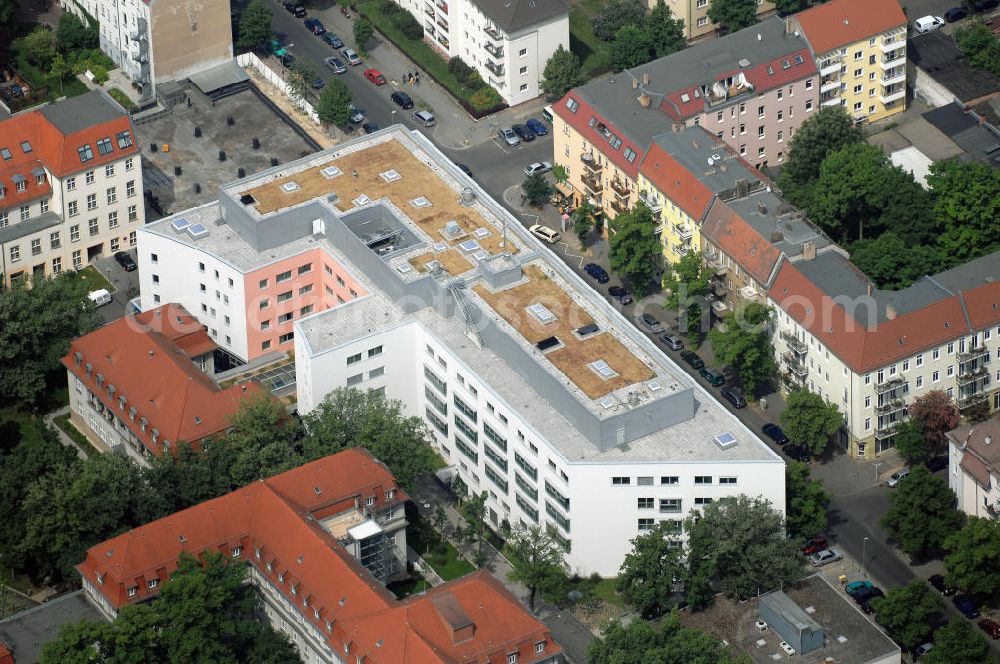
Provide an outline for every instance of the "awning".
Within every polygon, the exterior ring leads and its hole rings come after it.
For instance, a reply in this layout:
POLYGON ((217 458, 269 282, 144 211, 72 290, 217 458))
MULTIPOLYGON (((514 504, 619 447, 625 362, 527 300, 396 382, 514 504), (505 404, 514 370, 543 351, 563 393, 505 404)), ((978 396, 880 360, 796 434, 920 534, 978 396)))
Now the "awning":
POLYGON ((188 79, 202 92, 207 95, 217 90, 247 82, 249 78, 245 71, 233 60, 224 63, 189 76, 188 79))

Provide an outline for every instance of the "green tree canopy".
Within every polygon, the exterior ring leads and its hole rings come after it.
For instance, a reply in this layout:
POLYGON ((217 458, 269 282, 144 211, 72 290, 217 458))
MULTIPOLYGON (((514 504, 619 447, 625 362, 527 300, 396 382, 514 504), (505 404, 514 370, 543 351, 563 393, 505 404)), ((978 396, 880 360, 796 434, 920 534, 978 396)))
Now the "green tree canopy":
POLYGON ((316 111, 321 121, 343 127, 348 124, 351 113, 350 107, 353 99, 353 95, 346 84, 341 78, 337 77, 329 81, 321 94, 316 111))
POLYGON ((317 76, 309 63, 303 59, 297 61, 293 64, 287 80, 288 86, 288 94, 292 99, 299 100, 304 100, 313 82, 317 76))
POLYGON ((643 533, 631 540, 632 548, 622 563, 617 577, 616 588, 623 598, 646 618, 657 617, 667 612, 677 604, 672 599, 675 580, 683 578, 685 571, 682 563, 677 530, 671 528, 671 522, 661 520, 653 529, 643 533))
POLYGON ((925 465, 918 465, 911 468, 909 476, 902 480, 891 496, 891 507, 882 518, 882 524, 897 542, 901 549, 912 556, 923 556, 934 552, 940 548, 948 536, 963 526, 964 514, 956 509, 956 498, 946 481, 932 475, 925 465))
POLYGON ((775 5, 776 10, 779 16, 786 17, 808 8, 808 0, 776 0, 775 5))
POLYGON ((28 62, 43 70, 47 70, 56 53, 56 43, 54 33, 44 27, 39 26, 19 40, 19 49, 24 55, 28 62))
POLYGON ((954 34, 954 40, 962 51, 966 59, 972 67, 985 70, 1000 76, 1000 42, 989 27, 983 23, 977 22, 970 26, 957 29, 954 34))
POLYGON ((928 442, 931 446, 931 454, 936 453, 946 442, 945 433, 957 427, 960 421, 960 412, 954 401, 942 390, 933 390, 915 399, 909 406, 908 411, 912 420, 919 423, 928 442))
POLYGON ((913 420, 907 420, 898 425, 894 436, 896 449, 900 456, 910 465, 922 464, 931 457, 931 451, 920 423, 913 420))
MULTIPOLYGON (((88 288, 85 282, 70 274, 64 274, 51 278, 35 280, 30 288, 21 281, 16 281, 7 289, 0 291, 0 393, 8 399, 32 403, 44 393, 46 373, 60 369, 60 359, 68 352, 70 341, 93 330, 97 320, 93 305, 87 297, 88 288)), ((66 380, 63 370, 61 380, 66 380)))
POLYGON ((785 197, 791 202, 801 207, 808 207, 809 193, 812 184, 819 178, 821 164, 827 155, 846 146, 864 142, 864 133, 841 106, 825 106, 814 112, 806 119, 792 137, 787 160, 782 168, 779 184, 785 197))
POLYGON ((231 470, 234 466, 235 449, 225 439, 204 445, 201 452, 196 451, 186 442, 179 443, 175 453, 154 458, 144 475, 151 488, 164 499, 164 516, 187 508, 239 488, 240 484, 234 481, 231 470))
POLYGON ((593 19, 593 33, 600 39, 611 42, 621 28, 628 25, 635 26, 640 26, 643 22, 646 12, 646 4, 641 0, 610 0, 605 3, 600 11, 593 19))
POLYGON ((968 621, 958 616, 953 616, 947 624, 937 629, 934 634, 934 649, 921 658, 921 664, 955 664, 960 662, 964 664, 992 664, 996 662, 996 657, 991 650, 990 645, 983 633, 973 628, 968 621))
MULTIPOLYGON (((942 253, 957 262, 963 262, 994 252, 1000 244, 1000 226, 995 221, 1000 218, 1000 170, 978 162, 953 159, 934 162, 931 166, 927 181, 932 193, 934 213, 944 230, 938 237, 938 245, 942 253)), ((1000 49, 1000 40, 990 34, 990 38, 1000 49)))
POLYGON ((409 488, 417 476, 432 471, 437 465, 437 456, 430 447, 430 434, 421 417, 403 415, 403 406, 400 401, 387 399, 380 392, 359 390, 352 388, 337 388, 328 394, 318 406, 303 418, 308 434, 303 442, 307 460, 317 459, 352 447, 365 447, 379 460, 387 465, 400 485, 409 488))
POLYGON ((563 567, 564 551, 551 535, 538 526, 532 525, 526 528, 519 527, 513 530, 506 542, 505 552, 513 568, 509 578, 514 581, 524 584, 529 590, 529 609, 534 613, 536 593, 540 590, 560 586, 567 577, 563 567))
POLYGON ((821 480, 812 479, 809 465, 791 460, 786 466, 786 524, 789 534, 798 539, 803 540, 820 534, 826 531, 828 523, 827 507, 832 496, 824 487, 821 480))
POLYGON ((859 241, 851 244, 851 261, 882 290, 897 290, 905 288, 925 275, 933 274, 948 266, 949 257, 933 245, 915 244, 902 240, 894 231, 887 231, 876 238, 859 241))
POLYGON ((787 407, 780 417, 781 425, 785 433, 793 443, 806 446, 816 455, 820 455, 826 450, 831 438, 843 423, 843 418, 836 406, 826 402, 818 395, 803 388, 789 393, 787 400, 787 407))
POLYGON ((268 393, 263 393, 258 396, 243 400, 230 422, 230 430, 223 443, 230 448, 231 460, 230 476, 233 489, 295 467, 301 463, 301 453, 293 443, 301 431, 298 421, 288 416, 282 404, 268 393))
POLYGON ((678 51, 686 46, 683 20, 674 18, 672 12, 663 0, 658 0, 645 21, 644 26, 648 34, 654 50, 653 57, 658 58, 664 57, 678 51))
POLYGON ((709 7, 707 14, 709 19, 716 24, 719 32, 723 34, 734 32, 757 23, 757 0, 710 0, 709 7))
POLYGON ((625 25, 617 31, 611 46, 611 63, 615 70, 623 70, 647 63, 653 58, 654 46, 650 34, 643 26, 631 25, 625 25))
POLYGON ((767 305, 755 302, 748 302, 724 318, 725 327, 717 327, 708 332, 716 361, 722 364, 733 368, 740 380, 748 396, 752 397, 758 388, 777 372, 768 325, 772 312, 767 305))
POLYGON ((355 21, 353 29, 353 35, 359 51, 366 52, 366 45, 374 34, 374 29, 372 23, 366 18, 362 16, 355 21))
POLYGON ((974 595, 983 596, 991 596, 1000 586, 1000 522, 989 519, 973 517, 959 531, 951 533, 944 541, 944 549, 948 552, 945 561, 950 580, 957 586, 974 595))
POLYGON ((96 28, 86 25, 72 12, 64 12, 59 19, 56 32, 56 38, 59 48, 65 52, 99 48, 99 34, 96 28))
POLYGON ((661 247, 654 232, 656 227, 652 213, 646 205, 640 202, 631 211, 619 214, 613 222, 618 231, 610 238, 609 257, 611 268, 629 282, 632 288, 637 294, 642 295, 649 291, 652 284, 656 282, 661 272, 661 247))
POLYGON ((711 274, 705 267, 703 253, 696 251, 689 251, 676 262, 668 264, 664 272, 662 282, 663 288, 670 292, 664 307, 670 309, 679 309, 693 299, 704 295, 708 293, 711 274))
POLYGON ((268 48, 272 35, 272 19, 273 15, 270 7, 262 0, 251 0, 243 10, 240 16, 238 26, 238 37, 237 46, 242 49, 247 49, 262 52, 268 48))
POLYGON ((521 186, 525 198, 534 206, 540 206, 545 202, 552 192, 552 187, 542 173, 533 173, 526 177, 521 186))
POLYGON ((595 208, 588 202, 584 202, 574 210, 571 215, 573 223, 574 231, 580 242, 581 246, 586 246, 588 238, 593 230, 597 227, 598 223, 595 208))
POLYGON ((743 599, 774 589, 801 578, 804 560, 798 548, 799 543, 787 538, 783 516, 765 499, 740 495, 735 497, 724 497, 704 506, 701 518, 692 515, 687 518, 685 528, 689 534, 688 564, 692 576, 699 574, 716 578, 722 590, 734 598, 743 599))
POLYGON ((582 72, 580 61, 577 55, 566 49, 560 44, 546 64, 544 69, 540 87, 550 99, 558 99, 571 89, 582 84, 586 79, 582 72))
POLYGON ((612 622, 600 638, 593 641, 588 649, 587 656, 590 664, 739 664, 748 663, 749 659, 742 655, 736 654, 723 645, 721 639, 697 629, 682 627, 678 615, 674 612, 661 622, 659 626, 654 626, 643 620, 633 620, 625 627, 618 621, 612 622))
POLYGON ((886 596, 874 599, 872 605, 880 624, 887 630, 894 640, 908 650, 917 646, 929 635, 931 619, 937 614, 941 607, 940 599, 932 593, 927 583, 921 579, 916 579, 905 586, 890 588, 886 596))

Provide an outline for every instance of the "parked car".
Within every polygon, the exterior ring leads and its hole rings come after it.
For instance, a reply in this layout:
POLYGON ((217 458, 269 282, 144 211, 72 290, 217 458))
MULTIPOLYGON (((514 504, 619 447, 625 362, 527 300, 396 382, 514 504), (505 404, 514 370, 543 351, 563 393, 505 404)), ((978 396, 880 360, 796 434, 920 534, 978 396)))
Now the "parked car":
POLYGON ((528 127, 522 124, 514 124, 511 129, 523 142, 530 142, 534 140, 536 136, 528 127))
POLYGON ((767 423, 762 428, 763 433, 773 440, 777 444, 780 446, 786 445, 789 441, 788 437, 778 425, 771 423, 767 423))
POLYGON ((622 305, 627 305, 633 301, 632 297, 628 291, 621 286, 616 285, 609 287, 608 294, 622 305))
POLYGON ((135 271, 137 269, 137 265, 134 259, 125 251, 119 251, 114 254, 115 261, 127 272, 135 271))
POLYGON ((283 6, 288 12, 292 14, 296 17, 301 18, 305 17, 307 12, 304 7, 300 4, 295 3, 286 1, 287 2, 283 2, 283 6))
MULTIPOLYGON (((813 537, 806 542, 802 549, 803 555, 807 556, 825 549, 829 548, 828 541, 826 537, 822 535, 818 535, 813 537)), ((863 581, 853 583, 866 583, 870 585, 871 582, 863 581)), ((852 586, 848 583, 848 587, 852 586)), ((850 590, 847 591, 850 595, 850 590)))
POLYGON ((347 69, 342 61, 335 57, 329 57, 324 60, 325 64, 336 74, 341 74, 345 73, 347 69))
POLYGON ((357 53, 357 52, 350 48, 343 48, 341 51, 341 55, 345 58, 349 65, 354 66, 360 65, 363 61, 357 53))
POLYGON ((390 98, 395 104, 405 110, 410 109, 414 107, 414 103, 407 93, 398 91, 393 93, 390 98))
POLYGON ((498 131, 498 137, 509 146, 517 146, 520 142, 520 138, 509 128, 500 128, 498 131))
POLYGON ((952 601, 956 608, 967 618, 972 619, 977 618, 981 615, 972 599, 965 595, 958 595, 953 598, 952 601))
POLYGON ((374 132, 379 130, 379 125, 373 122, 367 122, 362 124, 362 130, 367 134, 375 133, 374 132))
POLYGON ((928 580, 931 585, 942 594, 947 597, 956 594, 957 590, 956 588, 949 584, 944 576, 940 574, 936 574, 931 576, 928 580))
POLYGON ((874 612, 874 608, 871 601, 875 598, 869 598, 864 600, 859 603, 859 607, 864 614, 868 615, 872 615, 874 612))
POLYGON ((295 13, 297 5, 294 3, 286 0, 282 5, 286 11, 293 14, 295 13))
POLYGON ((865 589, 855 596, 854 599, 859 605, 865 603, 871 603, 874 599, 885 596, 884 592, 879 587, 873 587, 865 589))
POLYGON ((586 274, 587 274, 601 284, 607 283, 609 280, 609 275, 603 267, 594 263, 588 263, 583 268, 586 274))
POLYGON ((311 86, 313 89, 320 90, 325 86, 325 81, 322 77, 316 76, 311 83, 311 86))
POLYGON ((947 23, 953 23, 965 18, 968 16, 968 10, 964 7, 959 6, 951 8, 944 12, 943 17, 947 23))
POLYGON ((691 350, 681 350, 681 359, 688 363, 693 369, 701 369, 705 364, 705 360, 701 359, 695 351, 691 350))
POLYGON ((936 472, 947 468, 949 463, 947 456, 942 455, 933 457, 926 462, 926 465, 931 472, 936 472))
POLYGON ((529 232, 547 243, 552 244, 558 242, 560 238, 560 234, 556 231, 546 226, 536 224, 529 227, 529 232))
POLYGON ((311 17, 304 20, 304 26, 315 35, 323 35, 326 31, 326 30, 322 23, 317 18, 311 17))
POLYGON ((654 316, 648 313, 643 313, 640 318, 639 321, 640 326, 652 334, 658 334, 663 333, 664 329, 660 321, 654 316))
POLYGON ((720 392, 722 396, 736 408, 738 409, 746 407, 747 403, 746 399, 737 388, 730 386, 724 386, 720 392))
POLYGON ((344 43, 340 37, 334 33, 329 32, 325 32, 322 36, 322 40, 328 44, 335 49, 339 49, 344 47, 344 43))
POLYGON ((916 659, 930 652, 934 647, 934 642, 925 642, 914 649, 913 653, 914 659, 916 659))
POLYGON ((526 175, 530 176, 530 175, 546 173, 552 170, 552 163, 545 161, 535 162, 525 167, 524 171, 526 175))
POLYGON ((1000 0, 971 0, 971 7, 974 12, 983 12, 1000 6, 1000 0))
POLYGON ((278 57, 283 67, 287 68, 291 68, 294 64, 296 60, 295 56, 287 52, 278 57))
POLYGON ((364 71, 364 77, 376 86, 386 85, 386 80, 383 74, 378 69, 370 68, 364 71))
POLYGON ((544 123, 534 118, 529 118, 525 123, 528 128, 537 136, 543 136, 548 134, 548 130, 544 123))
POLYGON ((436 118, 429 111, 423 110, 418 110, 411 115, 412 119, 423 127, 431 127, 436 125, 436 118))
POLYGON ((699 371, 699 375, 710 384, 717 387, 724 385, 726 381, 724 374, 720 371, 711 367, 703 366, 699 371))
POLYGON ((466 175, 471 178, 473 177, 472 171, 467 165, 455 162, 455 166, 460 170, 466 175))
POLYGON ((812 460, 812 455, 808 448, 802 445, 794 444, 783 446, 782 450, 788 457, 799 462, 808 463, 812 460))
POLYGON ((1000 623, 989 618, 981 620, 977 623, 980 629, 987 633, 994 640, 1000 639, 1000 623))
POLYGON ((834 549, 825 549, 809 556, 809 561, 813 567, 818 567, 826 565, 842 559, 843 555, 834 549))
POLYGON ((680 336, 677 332, 669 331, 660 336, 660 340, 671 350, 676 351, 682 350, 684 346, 680 336))
POLYGON ((914 21, 914 29, 919 33, 926 33, 940 28, 945 22, 942 17, 928 15, 923 17, 919 18, 914 21))
POLYGON ((886 486, 890 488, 896 488, 902 480, 906 478, 910 473, 910 469, 905 469, 895 472, 890 477, 886 482, 886 486))
POLYGON ((349 105, 350 114, 349 118, 352 123, 356 124, 360 124, 364 122, 365 117, 362 110, 357 108, 352 104, 349 105))

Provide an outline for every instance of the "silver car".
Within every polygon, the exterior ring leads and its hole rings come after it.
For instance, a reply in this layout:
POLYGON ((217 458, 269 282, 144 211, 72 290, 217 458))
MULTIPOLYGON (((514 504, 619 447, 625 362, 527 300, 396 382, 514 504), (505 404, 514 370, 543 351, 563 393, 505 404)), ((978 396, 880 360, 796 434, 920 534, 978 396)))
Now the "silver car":
POLYGON ((515 134, 511 128, 500 128, 498 131, 499 138, 505 142, 509 146, 517 146, 520 142, 520 138, 515 134))
POLYGON ((825 549, 811 555, 809 558, 810 562, 813 567, 819 567, 843 559, 843 554, 840 553, 833 549, 825 549))
POLYGON ((329 57, 324 60, 328 67, 332 70, 337 74, 342 74, 346 72, 346 68, 342 62, 342 61, 337 58, 333 57, 329 57))
POLYGON ((431 127, 436 125, 436 120, 432 113, 425 110, 419 110, 412 114, 412 119, 424 127, 431 127))

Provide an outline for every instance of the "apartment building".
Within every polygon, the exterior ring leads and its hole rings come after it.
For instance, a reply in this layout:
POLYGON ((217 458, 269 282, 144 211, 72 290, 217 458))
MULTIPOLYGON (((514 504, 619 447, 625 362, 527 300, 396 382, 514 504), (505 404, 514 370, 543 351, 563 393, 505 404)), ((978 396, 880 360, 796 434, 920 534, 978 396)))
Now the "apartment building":
POLYGON ((155 85, 166 81, 181 80, 190 75, 232 60, 233 56, 230 3, 226 0, 66 0, 61 0, 61 8, 74 13, 86 22, 86 14, 99 22, 100 47, 141 92, 143 103, 155 100, 155 85))
POLYGON ((638 172, 655 137, 699 125, 755 168, 783 163, 789 138, 818 105, 818 74, 804 38, 786 31, 784 22, 776 17, 719 39, 701 43, 636 68, 596 79, 570 91, 554 107, 554 162, 566 167, 570 176, 563 190, 577 201, 588 200, 612 217, 639 201, 638 172))
POLYGON ((879 291, 841 252, 829 250, 795 262, 783 261, 766 299, 778 311, 773 321, 776 352, 786 385, 807 387, 841 408, 845 421, 841 441, 853 456, 872 458, 893 446, 896 426, 907 417, 907 404, 932 390, 945 391, 963 410, 987 404, 993 412, 1000 407, 1000 367, 994 376, 993 360, 1000 360, 1000 286, 1000 253, 991 254, 932 276, 926 276, 901 291, 879 291))
POLYGON ((57 274, 65 270, 83 268, 95 259, 135 245, 135 231, 143 225, 141 162, 130 118, 117 103, 101 91, 94 91, 0 120, 0 284, 57 274))
MULTIPOLYGON (((744 494, 767 497, 779 510, 784 506, 783 461, 572 272, 420 134, 395 126, 224 186, 217 202, 150 224, 140 238, 140 261, 153 265, 148 252, 158 251, 161 286, 198 267, 190 246, 224 266, 247 260, 303 262, 308 252, 319 252, 311 270, 340 276, 357 294, 343 302, 324 288, 316 309, 280 324, 294 344, 298 411, 307 414, 333 389, 345 386, 378 390, 427 422, 435 449, 449 462, 449 472, 477 492, 486 491, 490 524, 538 525, 551 531, 566 548, 568 565, 576 571, 614 575, 629 548, 629 540, 664 519, 670 520, 683 543, 682 520, 695 508, 726 495, 744 494), (192 235, 178 218, 206 229, 192 235), (146 247, 146 236, 157 238, 156 249, 146 247)), ((143 304, 155 286, 143 275, 143 304)))
POLYGON ((994 444, 1000 445, 1000 417, 995 416, 989 420, 975 424, 965 424, 947 433, 949 468, 948 477, 950 486, 957 496, 958 508, 970 516, 996 520, 1000 518, 1000 454, 994 444))
POLYGON ((426 41, 446 59, 456 56, 478 71, 483 80, 495 88, 508 105, 514 106, 538 97, 542 92, 539 86, 545 66, 559 46, 569 50, 569 5, 563 0, 533 0, 529 2, 501 2, 493 0, 396 0, 399 5, 409 11, 423 25, 426 41))
MULTIPOLYGON (((709 0, 665 0, 675 18, 683 21, 685 39, 692 40, 708 36, 719 27, 708 18, 709 0)), ((756 12, 758 18, 775 10, 775 3, 765 0, 758 0, 756 12)), ((647 0, 648 8, 653 9, 656 5, 658 0, 647 0)))
POLYGON ((152 457, 175 451, 178 443, 184 441, 196 447, 227 430, 243 399, 267 394, 257 382, 246 382, 223 389, 211 378, 217 347, 200 323, 180 305, 166 304, 140 314, 119 319, 73 341, 62 363, 67 371, 71 419, 74 425, 100 447, 127 454, 140 464, 147 464, 152 457))
POLYGON ((556 664, 562 661, 561 650, 546 629, 488 574, 479 571, 402 601, 383 588, 395 568, 405 573, 406 548, 404 504, 408 498, 386 467, 362 449, 351 449, 316 461, 147 524, 90 548, 79 569, 87 597, 111 620, 124 606, 152 600, 172 573, 182 552, 197 556, 217 551, 248 567, 248 578, 261 600, 263 617, 296 645, 303 662, 331 664, 480 661, 502 658, 509 662, 556 664))
POLYGON ((906 57, 907 20, 897 0, 833 0, 786 18, 788 30, 805 37, 820 74, 820 104, 824 106, 840 105, 858 122, 873 122, 904 111, 906 100, 906 57))

